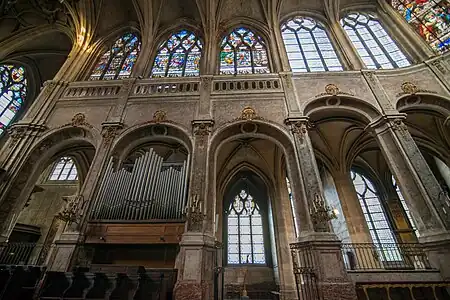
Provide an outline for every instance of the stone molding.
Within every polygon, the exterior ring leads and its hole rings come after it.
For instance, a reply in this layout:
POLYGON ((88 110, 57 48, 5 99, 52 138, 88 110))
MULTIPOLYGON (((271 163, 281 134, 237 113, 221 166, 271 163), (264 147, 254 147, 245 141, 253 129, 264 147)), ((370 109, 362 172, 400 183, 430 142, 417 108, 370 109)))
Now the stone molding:
POLYGON ((110 145, 115 139, 120 132, 124 127, 124 124, 119 122, 104 122, 106 123, 102 123, 102 134, 103 140, 105 145, 110 145))

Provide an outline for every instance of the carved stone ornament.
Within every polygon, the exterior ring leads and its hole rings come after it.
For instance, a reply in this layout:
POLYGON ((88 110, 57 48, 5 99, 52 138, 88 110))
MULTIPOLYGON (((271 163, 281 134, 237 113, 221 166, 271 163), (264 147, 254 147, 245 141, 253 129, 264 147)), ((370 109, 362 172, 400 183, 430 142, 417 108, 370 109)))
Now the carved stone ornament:
POLYGON ((120 131, 123 127, 123 124, 121 123, 103 123, 102 134, 103 139, 105 144, 108 145, 112 143, 120 131))
POLYGON ((201 200, 200 199, 198 195, 192 195, 189 199, 188 203, 185 209, 185 213, 184 213, 186 217, 188 225, 188 231, 199 232, 201 232, 203 227, 203 222, 206 216, 205 212, 204 211, 203 201, 201 200))
POLYGON ((86 117, 83 113, 78 113, 74 115, 71 122, 61 126, 61 128, 64 127, 72 126, 75 127, 86 127, 92 130, 93 126, 87 122, 86 117))
POLYGON ((153 116, 153 122, 156 123, 160 123, 166 121, 167 121, 167 113, 165 111, 159 110, 155 112, 153 116))
POLYGON ((393 129, 393 130, 398 131, 401 133, 406 133, 408 130, 407 125, 405 125, 402 119, 395 119, 391 121, 391 125, 393 129))
POLYGON ((318 94, 316 97, 316 98, 320 97, 329 96, 336 96, 343 95, 354 96, 353 94, 345 92, 342 92, 336 84, 327 84, 325 87, 325 93, 318 94))
POLYGON ((309 129, 313 128, 313 124, 309 122, 307 118, 303 118, 305 119, 286 119, 285 122, 286 125, 290 126, 291 131, 294 135, 294 136, 298 137, 301 143, 303 143, 307 135, 309 129))
POLYGON ((15 146, 20 140, 28 136, 39 135, 39 133, 43 132, 48 129, 47 128, 46 126, 29 123, 25 124, 16 123, 18 124, 13 124, 7 131, 10 137, 11 137, 11 141, 9 145, 10 148, 15 146))
POLYGON ((246 120, 252 120, 256 118, 257 116, 256 112, 252 107, 246 106, 242 111, 241 115, 241 119, 246 120))
POLYGON ((420 92, 427 93, 431 93, 436 94, 436 92, 428 90, 422 89, 421 89, 414 83, 408 81, 402 83, 401 88, 402 92, 397 95, 397 96, 410 95, 415 95, 415 94, 420 92))
POLYGON ((65 207, 56 215, 56 219, 57 218, 65 222, 78 224, 80 222, 81 218, 81 211, 84 206, 85 202, 84 197, 81 195, 76 195, 72 196, 67 196, 63 197, 63 199, 66 203, 65 207))
POLYGON ((313 223, 314 229, 317 232, 330 232, 330 227, 328 222, 332 220, 337 218, 336 214, 331 210, 329 206, 326 205, 324 198, 320 194, 316 193, 312 204, 312 208, 310 209, 311 219, 313 223))
POLYGON ((214 125, 214 121, 212 120, 195 120, 193 121, 192 122, 193 134, 196 136, 208 136, 211 132, 214 125))

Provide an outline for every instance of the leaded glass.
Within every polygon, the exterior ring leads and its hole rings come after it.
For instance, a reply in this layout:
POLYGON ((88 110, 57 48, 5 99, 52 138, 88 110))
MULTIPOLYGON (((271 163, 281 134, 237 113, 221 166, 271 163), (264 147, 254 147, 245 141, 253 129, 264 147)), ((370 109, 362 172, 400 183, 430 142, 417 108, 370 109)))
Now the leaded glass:
POLYGON ((27 82, 25 74, 25 69, 22 67, 11 65, 0 65, 0 136, 10 124, 22 106, 26 96, 27 90, 27 82))
POLYGON ((181 30, 171 36, 161 45, 155 58, 152 70, 152 77, 171 77, 194 76, 199 76, 200 62, 202 47, 201 40, 192 32, 185 30, 181 30))
POLYGON ((450 46, 450 0, 392 0, 391 4, 420 35, 437 53, 442 53, 448 50, 450 46))
POLYGON ((258 36, 247 28, 242 27, 234 30, 223 39, 221 44, 220 61, 220 73, 229 75, 238 74, 256 74, 268 73, 270 72, 268 62, 267 50, 264 42, 262 38, 258 36))
POLYGON ((415 223, 413 219, 410 211, 403 196, 397 183, 394 177, 392 175, 392 183, 404 210, 407 217, 409 221, 411 226, 417 237, 419 236, 419 233, 416 227, 415 223))
POLYGON ((343 69, 329 38, 324 26, 313 19, 302 17, 296 17, 285 22, 281 28, 283 39, 292 71, 297 72, 332 71, 342 71, 343 69))
POLYGON ((123 36, 116 40, 109 50, 102 55, 92 73, 91 72, 90 80, 109 80, 127 78, 131 75, 132 70, 139 54, 141 43, 139 37, 134 33, 125 33, 123 36))
POLYGON ((381 259, 385 261, 398 261, 402 260, 399 250, 392 246, 397 244, 388 222, 387 217, 385 214, 373 183, 364 176, 352 170, 351 177, 354 186, 368 226, 370 234, 378 252, 379 252, 381 259))
POLYGON ((347 34, 367 68, 372 69, 386 69, 410 66, 410 63, 406 57, 397 45, 391 38, 382 26, 378 19, 376 19, 373 15, 360 13, 351 13, 342 19, 341 18, 341 23, 347 34))
POLYGON ((266 264, 265 256, 262 220, 259 207, 254 198, 246 190, 242 189, 234 198, 229 207, 227 214, 228 232, 227 230, 228 244, 228 264, 266 264))
POLYGON ((74 161, 69 157, 62 157, 55 163, 51 173, 48 180, 53 181, 67 181, 78 180, 78 176, 76 167, 74 161))

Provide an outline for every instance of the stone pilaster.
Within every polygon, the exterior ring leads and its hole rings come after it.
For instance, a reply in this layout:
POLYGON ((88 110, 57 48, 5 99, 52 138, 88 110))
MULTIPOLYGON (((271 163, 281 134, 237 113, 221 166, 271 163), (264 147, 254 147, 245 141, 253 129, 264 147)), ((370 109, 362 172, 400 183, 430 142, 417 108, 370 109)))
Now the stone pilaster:
POLYGON ((370 125, 373 131, 392 173, 395 177, 420 233, 419 241, 424 244, 433 267, 440 269, 441 273, 448 278, 450 274, 450 237, 449 233, 450 223, 450 200, 444 194, 439 184, 417 146, 403 121, 405 116, 401 114, 386 116, 381 118, 370 125))
POLYGON ((186 228, 180 243, 180 251, 178 255, 175 268, 179 270, 177 282, 174 291, 175 300, 186 300, 191 299, 208 300, 213 298, 214 288, 214 269, 216 253, 215 240, 212 234, 210 217, 213 204, 212 200, 206 201, 207 185, 207 156, 209 137, 211 131, 214 124, 213 120, 196 120, 192 122, 194 138, 194 147, 192 157, 190 193, 186 210, 186 228))

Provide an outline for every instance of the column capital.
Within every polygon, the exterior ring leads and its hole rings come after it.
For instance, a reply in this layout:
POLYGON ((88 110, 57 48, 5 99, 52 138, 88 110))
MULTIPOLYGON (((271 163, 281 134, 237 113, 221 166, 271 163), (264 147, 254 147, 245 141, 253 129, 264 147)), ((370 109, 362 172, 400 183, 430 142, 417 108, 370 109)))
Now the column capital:
POLYGON ((194 120, 191 122, 192 126, 193 134, 196 136, 207 136, 210 134, 215 123, 214 120, 210 119, 200 119, 198 120, 194 120))
POLYGON ((105 145, 108 145, 112 143, 120 131, 124 128, 124 124, 120 122, 105 122, 103 123, 102 124, 102 134, 103 140, 105 145))
POLYGON ((308 132, 308 130, 314 127, 312 123, 309 121, 309 117, 305 116, 300 116, 302 117, 289 117, 285 119, 285 123, 290 129, 294 136, 299 138, 301 142, 304 139, 308 132))
POLYGON ((366 130, 368 129, 370 130, 374 130, 386 125, 394 129, 406 129, 404 124, 403 122, 406 118, 407 115, 404 113, 399 113, 397 114, 388 114, 381 116, 380 117, 376 119, 368 125, 367 124, 366 130))

